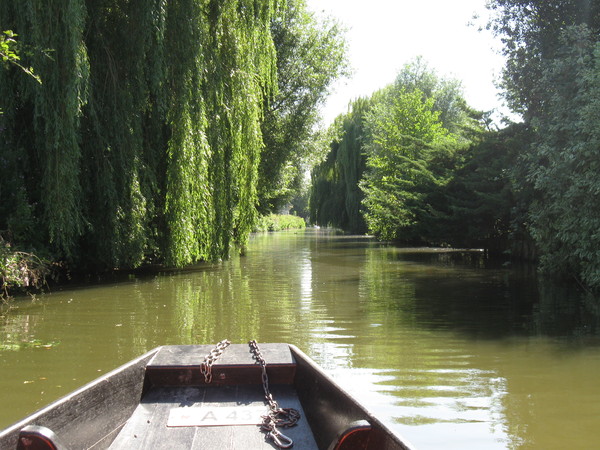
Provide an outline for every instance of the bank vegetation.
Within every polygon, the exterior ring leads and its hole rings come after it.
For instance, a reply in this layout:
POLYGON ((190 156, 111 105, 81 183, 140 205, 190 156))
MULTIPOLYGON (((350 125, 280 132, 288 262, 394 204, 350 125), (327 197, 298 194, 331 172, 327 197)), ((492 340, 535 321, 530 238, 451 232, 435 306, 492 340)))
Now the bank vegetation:
POLYGON ((458 81, 441 77, 420 59, 407 64, 392 84, 368 98, 355 100, 349 112, 337 118, 327 157, 312 173, 311 216, 317 223, 337 226, 352 232, 370 232, 383 239, 409 244, 477 247, 518 258, 536 259, 542 272, 553 277, 577 281, 581 286, 597 292, 600 288, 600 88, 600 1, 566 0, 549 2, 538 0, 493 0, 488 3, 493 18, 488 25, 502 42, 506 62, 501 81, 507 103, 522 120, 493 127, 488 113, 475 111, 465 103, 458 81))
POLYGON ((0 268, 3 292, 11 285, 34 283, 56 270, 88 272, 136 268, 146 264, 180 265, 224 258, 244 247, 251 230, 283 226, 272 219, 258 220, 290 206, 314 222, 405 244, 476 247, 516 257, 537 260, 542 271, 557 278, 571 279, 590 290, 600 290, 600 37, 600 0, 490 0, 491 28, 502 43, 506 63, 501 81, 506 102, 522 120, 497 124, 489 112, 475 111, 464 99, 459 81, 441 76, 421 58, 408 63, 391 84, 368 98, 357 99, 326 133, 319 130, 319 110, 334 80, 348 73, 343 29, 337 22, 309 14, 304 0, 74 0, 66 2, 0 2, 0 164, 0 268), (305 184, 307 170, 312 169, 310 187, 305 184))
POLYGON ((62 2, 0 2, 3 62, 0 74, 0 234, 3 245, 0 266, 4 283, 14 284, 15 256, 37 254, 72 271, 91 272, 153 264, 180 266, 200 261, 225 258, 244 246, 259 217, 274 211, 293 198, 312 156, 310 150, 319 117, 318 110, 334 80, 347 72, 346 47, 341 27, 334 20, 318 18, 308 11, 304 0, 109 0, 105 1, 77 0, 62 2))

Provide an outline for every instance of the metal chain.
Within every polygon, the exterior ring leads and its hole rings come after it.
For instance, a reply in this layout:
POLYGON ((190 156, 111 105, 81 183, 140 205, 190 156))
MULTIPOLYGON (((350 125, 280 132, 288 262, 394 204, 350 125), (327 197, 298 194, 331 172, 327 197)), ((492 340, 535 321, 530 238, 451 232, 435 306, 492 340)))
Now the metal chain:
POLYGON ((206 385, 212 383, 212 366, 215 362, 221 355, 226 348, 230 345, 230 341, 226 339, 219 342, 209 353, 205 358, 201 366, 201 372, 204 376, 206 385))
POLYGON ((260 428, 267 433, 266 436, 271 439, 276 446, 285 449, 290 448, 294 445, 292 440, 277 430, 277 427, 287 428, 296 425, 300 418, 300 413, 295 408, 280 408, 270 392, 269 385, 269 381, 266 369, 266 362, 258 346, 256 340, 251 340, 249 344, 253 357, 261 366, 262 370, 262 380, 266 403, 268 403, 270 410, 268 414, 262 417, 263 421, 260 428))

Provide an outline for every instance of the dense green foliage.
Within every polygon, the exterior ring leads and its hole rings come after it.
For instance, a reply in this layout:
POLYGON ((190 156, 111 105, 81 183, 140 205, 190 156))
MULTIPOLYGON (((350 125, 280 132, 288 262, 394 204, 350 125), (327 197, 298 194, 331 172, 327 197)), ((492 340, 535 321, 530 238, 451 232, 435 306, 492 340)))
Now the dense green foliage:
POLYGON ((358 230, 349 226, 347 207, 353 204, 360 217, 366 219, 369 231, 379 237, 404 243, 484 248, 494 252, 509 252, 516 256, 534 258, 535 252, 528 231, 529 209, 532 199, 531 183, 526 179, 521 161, 524 154, 529 154, 532 138, 530 128, 523 124, 513 124, 498 132, 487 129, 488 115, 472 110, 466 105, 456 81, 441 79, 419 59, 405 67, 395 82, 369 99, 356 102, 349 113, 339 117, 336 123, 338 136, 331 144, 330 152, 322 163, 314 170, 311 203, 311 219, 317 223, 333 225, 352 232, 366 232, 366 228, 358 230), (361 168, 350 176, 342 168, 348 165, 361 168), (352 189, 361 191, 360 201, 351 196, 352 189), (344 154, 347 148, 356 150, 344 154))
POLYGON ((302 229, 306 227, 306 223, 303 218, 298 216, 289 214, 287 215, 282 215, 271 214, 260 217, 253 231, 258 231, 262 232, 269 231, 278 231, 294 229, 302 229))
POLYGON ((349 231, 360 232, 368 231, 381 238, 412 243, 447 243, 451 239, 450 224, 459 211, 452 209, 446 189, 464 158, 465 148, 481 134, 480 120, 484 117, 469 109, 462 97, 459 84, 455 81, 439 78, 420 58, 402 69, 394 83, 366 100, 354 102, 351 112, 339 118, 334 125, 338 136, 331 144, 331 150, 324 161, 313 171, 313 183, 311 199, 311 219, 319 224, 336 226, 349 231))
POLYGON ((561 47, 561 34, 571 25, 585 25, 596 33, 600 28, 600 3, 596 0, 491 0, 488 6, 495 15, 490 25, 503 42, 503 52, 507 59, 503 75, 502 83, 505 90, 505 95, 514 111, 521 113, 527 122, 544 105, 547 95, 538 83, 549 61, 556 57, 561 47))
MULTIPOLYGON (((9 297, 9 288, 33 287, 38 288, 45 282, 47 276, 51 274, 50 263, 33 254, 12 249, 10 242, 5 242, 0 233, 0 299, 4 301, 9 297)), ((6 69, 10 66, 16 67, 40 83, 41 79, 34 72, 33 68, 24 66, 20 63, 21 59, 19 45, 16 34, 11 30, 7 30, 0 34, 0 57, 6 69)), ((0 109, 0 116, 3 114, 2 109, 0 109)))
POLYGON ((316 126, 319 120, 319 107, 323 102, 333 81, 347 72, 346 48, 340 25, 329 19, 320 19, 306 10, 305 0, 287 0, 287 7, 272 20, 271 27, 277 58, 278 91, 275 97, 266 101, 262 131, 265 144, 259 168, 258 194, 259 198, 259 211, 264 214, 281 208, 300 192, 305 172, 312 165, 318 141, 316 126))
POLYGON ((437 181, 435 176, 430 169, 429 163, 445 139, 451 139, 439 119, 439 112, 433 109, 434 101, 433 97, 425 97, 423 92, 417 89, 410 91, 403 87, 383 93, 385 99, 375 105, 366 118, 369 141, 367 148, 367 170, 362 186, 365 196, 364 204, 367 210, 365 216, 370 232, 386 240, 400 240, 410 242, 419 240, 417 223, 422 223, 424 216, 432 213, 427 197, 437 181))
POLYGON ((258 172, 263 144, 261 127, 266 99, 277 92, 277 59, 270 26, 283 17, 280 9, 284 2, 243 0, 163 0, 97 1, 71 0, 63 2, 0 2, 0 24, 17 32, 20 42, 30 50, 23 67, 33 66, 43 83, 19 75, 16 66, 0 70, 0 108, 5 112, 0 119, 0 232, 4 239, 36 251, 50 250, 53 256, 87 268, 135 267, 148 260, 180 265, 203 259, 226 257, 235 243, 244 244, 257 218, 258 172))
POLYGON ((361 205, 363 197, 359 184, 365 170, 366 160, 363 148, 364 124, 364 116, 370 107, 370 101, 365 99, 359 99, 353 102, 351 109, 348 113, 337 118, 332 128, 335 136, 330 145, 330 150, 323 161, 315 167, 312 173, 312 182, 309 208, 311 220, 315 223, 337 227, 356 233, 362 233, 366 231, 366 226, 361 205))
POLYGON ((600 167, 600 5, 600 1, 566 0, 551 2, 539 0, 492 0, 489 5, 495 15, 490 25, 502 40, 507 61, 502 80, 506 98, 514 111, 522 114, 523 122, 498 131, 486 130, 486 116, 471 111, 462 98, 457 83, 442 82, 418 60, 405 68, 393 85, 369 99, 367 111, 342 117, 338 122, 338 137, 331 145, 331 152, 313 174, 312 206, 313 220, 349 229, 345 207, 350 191, 346 183, 361 186, 364 193, 362 208, 370 231, 383 238, 415 243, 476 246, 498 251, 510 251, 516 256, 538 257, 542 271, 558 276, 574 278, 592 289, 600 289, 600 167), (362 149, 352 158, 357 165, 367 163, 357 182, 355 177, 346 177, 341 169, 340 146, 344 139, 353 140, 350 145, 362 149), (362 129, 358 136, 351 135, 348 118, 359 119, 362 129))
POLYGON ((586 285, 596 289, 600 288, 600 217, 597 206, 600 202, 600 158, 599 154, 600 68, 600 1, 566 0, 555 2, 515 0, 496 0, 490 3, 497 14, 492 25, 505 44, 504 50, 507 60, 503 78, 506 95, 514 109, 522 113, 526 124, 532 132, 531 146, 521 148, 521 157, 518 161, 522 178, 519 183, 532 193, 526 222, 540 253, 541 269, 551 274, 576 278, 586 285))
POLYGON ((531 119, 536 131, 536 140, 531 153, 526 160, 528 177, 536 193, 530 212, 531 230, 542 254, 541 263, 544 269, 553 273, 565 272, 580 278, 587 285, 600 286, 600 211, 598 207, 600 200, 600 71, 600 42, 594 43, 588 30, 584 27, 573 27, 562 34, 564 40, 563 53, 559 53, 555 59, 547 63, 539 85, 548 90, 543 109, 531 119))
POLYGON ((523 124, 512 124, 501 130, 484 132, 463 151, 461 164, 453 171, 451 179, 444 190, 447 216, 441 236, 446 236, 446 241, 460 247, 485 248, 495 252, 510 251, 513 255, 530 259, 535 257, 526 227, 528 216, 527 212, 531 199, 531 190, 528 183, 524 182, 520 158, 523 151, 527 151, 531 137, 530 129, 523 124))

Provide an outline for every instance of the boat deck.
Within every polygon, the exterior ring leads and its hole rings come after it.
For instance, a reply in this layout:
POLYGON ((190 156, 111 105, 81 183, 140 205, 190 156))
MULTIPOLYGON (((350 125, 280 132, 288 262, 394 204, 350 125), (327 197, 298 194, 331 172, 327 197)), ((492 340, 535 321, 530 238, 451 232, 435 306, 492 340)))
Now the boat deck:
MULTIPOLYGON (((243 386, 201 387, 165 387, 152 389, 144 398, 110 447, 110 449, 126 450, 143 449, 175 449, 179 448, 196 449, 216 448, 221 449, 274 449, 273 444, 265 439, 265 434, 258 425, 232 425, 194 426, 193 423, 217 421, 224 415, 218 413, 219 409, 224 410, 227 416, 235 415, 242 418, 258 411, 267 412, 262 386, 248 385, 243 386), (169 418, 187 420, 188 426, 169 426, 169 418)), ((293 407, 301 413, 301 419, 296 426, 279 430, 294 441, 293 448, 311 450, 318 448, 293 386, 273 385, 271 391, 274 397, 282 407, 293 407)))
MULTIPOLYGON (((268 413, 262 383, 260 366, 252 357, 247 346, 233 345, 226 349, 213 366, 212 370, 213 378, 211 384, 205 384, 200 368, 204 356, 211 350, 211 346, 183 346, 163 347, 146 367, 146 377, 149 383, 139 405, 111 445, 109 449, 173 449, 177 448, 200 449, 214 448, 223 449, 274 449, 273 444, 260 429, 261 415, 268 413)), ((271 384, 270 389, 274 398, 282 408, 294 408, 300 412, 301 420, 293 427, 278 430, 293 440, 295 449, 313 450, 318 448, 296 392, 292 384, 296 369, 296 365, 287 346, 276 344, 262 344, 261 351, 269 362, 268 375, 271 384)))

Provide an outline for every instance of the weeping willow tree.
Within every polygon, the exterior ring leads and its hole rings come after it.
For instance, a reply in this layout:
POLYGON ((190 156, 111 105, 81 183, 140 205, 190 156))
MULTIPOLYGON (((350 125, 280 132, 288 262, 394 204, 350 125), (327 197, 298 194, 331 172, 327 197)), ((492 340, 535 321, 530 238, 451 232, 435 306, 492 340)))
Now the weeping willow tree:
POLYGON ((85 8, 82 2, 53 2, 47 5, 37 2, 4 2, 0 4, 0 21, 21 36, 21 43, 39 49, 52 49, 51 55, 43 51, 32 52, 28 55, 39 76, 43 79, 43 85, 22 76, 14 69, 0 71, 0 96, 4 113, 1 138, 2 170, 1 202, 3 206, 2 216, 6 221, 1 228, 13 228, 17 235, 43 232, 44 238, 53 242, 56 248, 68 256, 72 254, 74 241, 82 234, 85 222, 81 209, 83 198, 79 181, 81 157, 79 133, 89 74, 87 53, 83 41, 85 8), (38 222, 44 226, 39 230, 38 222))
POLYGON ((110 267, 135 267, 148 260, 180 265, 200 260, 226 257, 234 245, 244 245, 256 216, 257 174, 262 142, 260 127, 265 96, 271 96, 276 88, 276 58, 269 25, 279 6, 277 0, 80 0, 19 2, 0 0, 0 19, 3 29, 13 29, 30 50, 24 57, 40 77, 43 84, 19 76, 11 69, 0 70, 0 110, 4 111, 0 126, 0 234, 18 244, 46 248, 55 256, 83 266, 110 267))
POLYGON ((352 104, 351 109, 348 113, 337 118, 333 126, 338 137, 331 142, 330 151, 325 160, 313 169, 310 202, 310 214, 313 221, 320 224, 334 226, 355 233, 366 233, 366 226, 363 215, 362 201, 364 196, 358 185, 366 168, 366 156, 363 146, 366 140, 364 124, 364 116, 372 106, 372 101, 367 99, 357 99, 352 104))
POLYGON ((147 252, 156 247, 150 240, 150 221, 160 192, 155 179, 160 173, 154 161, 164 150, 164 140, 156 138, 153 130, 162 126, 157 120, 145 129, 144 124, 153 120, 158 114, 164 117, 164 108, 156 97, 162 88, 161 71, 156 59, 164 53, 164 36, 153 36, 153 30, 164 33, 164 17, 158 14, 162 2, 87 2, 88 17, 85 44, 90 56, 90 81, 88 86, 89 98, 85 108, 85 126, 82 130, 82 147, 84 154, 80 181, 87 200, 83 210, 88 225, 79 243, 85 255, 94 255, 100 267, 138 266, 147 252))

